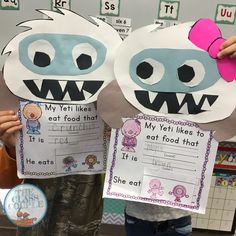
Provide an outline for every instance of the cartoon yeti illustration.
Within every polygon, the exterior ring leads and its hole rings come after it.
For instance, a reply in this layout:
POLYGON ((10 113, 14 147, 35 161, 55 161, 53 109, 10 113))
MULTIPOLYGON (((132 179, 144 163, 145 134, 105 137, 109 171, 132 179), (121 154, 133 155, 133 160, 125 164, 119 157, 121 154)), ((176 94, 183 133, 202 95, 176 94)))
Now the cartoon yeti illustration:
POLYGON ((183 198, 183 197, 187 198, 190 196, 186 194, 187 190, 186 189, 183 185, 177 185, 175 186, 174 186, 173 190, 169 192, 170 195, 174 195, 175 199, 175 202, 181 202, 181 198, 183 198))
POLYGON ((89 154, 85 159, 85 162, 82 163, 84 166, 85 164, 88 165, 88 169, 94 169, 94 165, 96 164, 100 164, 100 161, 97 160, 97 156, 93 154, 89 154))
POLYGON ((28 128, 27 134, 40 134, 39 130, 40 130, 41 125, 40 124, 39 119, 42 115, 42 111, 40 106, 38 104, 34 103, 27 103, 23 108, 23 114, 25 118, 26 120, 27 118, 26 125, 27 130, 28 128))
POLYGON ((118 32, 108 24, 96 18, 92 17, 87 20, 73 12, 65 9, 61 9, 57 12, 44 10, 39 11, 49 17, 48 19, 34 20, 21 23, 19 26, 28 28, 28 30, 17 35, 6 47, 2 53, 9 55, 4 66, 4 78, 9 89, 17 96, 33 101, 56 103, 72 103, 86 104, 95 101, 99 92, 114 78, 113 67, 113 60, 115 52, 121 41, 118 32))
POLYGON ((156 199, 159 196, 157 195, 161 196, 165 193, 161 190, 163 190, 163 186, 162 188, 161 183, 159 179, 151 179, 149 183, 149 188, 151 188, 147 191, 150 195, 151 193, 150 198, 156 199))
POLYGON ((68 156, 64 158, 63 161, 65 172, 71 172, 72 170, 73 167, 74 169, 77 168, 78 165, 76 160, 75 160, 73 156, 68 156))
POLYGON ((138 136, 141 131, 141 127, 140 122, 136 119, 129 119, 125 121, 121 129, 121 131, 124 136, 122 140, 122 144, 123 146, 121 150, 123 151, 130 152, 135 152, 134 146, 135 148, 137 145, 137 141, 136 136, 138 136))

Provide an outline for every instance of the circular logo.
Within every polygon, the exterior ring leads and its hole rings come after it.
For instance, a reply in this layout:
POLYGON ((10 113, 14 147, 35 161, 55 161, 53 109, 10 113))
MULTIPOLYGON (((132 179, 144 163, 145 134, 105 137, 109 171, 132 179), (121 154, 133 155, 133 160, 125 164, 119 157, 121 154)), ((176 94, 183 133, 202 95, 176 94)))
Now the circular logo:
POLYGON ((4 209, 9 220, 14 224, 20 227, 31 227, 41 222, 45 215, 47 211, 47 200, 42 190, 35 186, 31 184, 20 184, 10 190, 7 194, 4 201, 4 209))

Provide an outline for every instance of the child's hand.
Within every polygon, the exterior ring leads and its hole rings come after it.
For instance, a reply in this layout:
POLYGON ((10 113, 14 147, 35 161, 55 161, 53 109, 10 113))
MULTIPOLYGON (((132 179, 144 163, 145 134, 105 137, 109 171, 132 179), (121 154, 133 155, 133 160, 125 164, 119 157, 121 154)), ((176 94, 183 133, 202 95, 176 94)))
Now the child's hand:
POLYGON ((19 120, 14 111, 0 111, 0 139, 4 144, 5 145, 10 156, 15 157, 15 133, 22 128, 22 126, 19 120))
POLYGON ((226 40, 220 47, 220 51, 217 56, 220 59, 225 58, 223 57, 229 56, 231 58, 236 58, 236 35, 234 36, 233 36, 226 40))

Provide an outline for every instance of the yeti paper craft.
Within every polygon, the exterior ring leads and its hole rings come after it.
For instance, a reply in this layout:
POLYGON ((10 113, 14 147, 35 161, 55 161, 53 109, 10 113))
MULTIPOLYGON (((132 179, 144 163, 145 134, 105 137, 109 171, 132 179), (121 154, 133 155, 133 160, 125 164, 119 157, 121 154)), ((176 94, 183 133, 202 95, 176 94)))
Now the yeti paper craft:
MULTIPOLYGON (((98 100, 98 111, 105 121, 112 127, 118 128, 122 125, 121 117, 133 116, 141 112, 148 115, 155 115, 164 116, 187 120, 198 123, 203 123, 203 129, 224 129, 221 124, 221 121, 231 116, 235 117, 234 111, 236 102, 236 84, 235 80, 236 76, 236 60, 227 58, 223 60, 216 59, 217 54, 220 46, 224 40, 221 36, 220 31, 214 22, 209 19, 201 19, 196 22, 190 22, 173 26, 163 29, 158 29, 156 25, 149 25, 132 32, 124 41, 119 48, 115 61, 114 69, 115 73, 116 81, 112 81, 100 94, 98 100), (120 104, 120 106, 115 105, 116 114, 107 108, 108 104, 120 104)), ((232 137, 236 131, 227 134, 227 138, 232 137)), ((235 119, 230 119, 230 124, 232 125, 235 119)))
POLYGON ((18 25, 29 29, 15 37, 4 49, 3 54, 9 54, 4 66, 4 77, 6 84, 13 94, 19 97, 33 101, 66 104, 87 104, 96 101, 99 93, 114 77, 112 68, 113 66, 115 52, 121 41, 118 33, 108 24, 92 16, 88 20, 71 11, 64 9, 59 9, 58 12, 43 10, 38 11, 49 17, 48 19, 35 20, 24 22, 18 25))
MULTIPOLYGON (((209 122, 225 118, 231 114, 235 107, 235 102, 231 102, 236 93, 236 85, 235 81, 229 82, 222 78, 217 67, 216 60, 206 51, 197 46, 190 40, 191 32, 197 24, 189 23, 183 24, 156 31, 147 27, 142 28, 133 33, 123 44, 120 48, 115 61, 115 75, 119 85, 126 99, 139 110, 145 114, 154 115, 158 113, 172 117, 176 117, 200 123, 209 122)), ((203 33, 200 37, 207 41, 207 36, 203 33)), ((217 39, 213 37, 212 42, 217 39)), ((195 33, 201 33, 199 28, 199 31, 195 33)), ((208 48, 211 45, 209 41, 208 48)), ((209 34, 213 31, 210 29, 209 34)))

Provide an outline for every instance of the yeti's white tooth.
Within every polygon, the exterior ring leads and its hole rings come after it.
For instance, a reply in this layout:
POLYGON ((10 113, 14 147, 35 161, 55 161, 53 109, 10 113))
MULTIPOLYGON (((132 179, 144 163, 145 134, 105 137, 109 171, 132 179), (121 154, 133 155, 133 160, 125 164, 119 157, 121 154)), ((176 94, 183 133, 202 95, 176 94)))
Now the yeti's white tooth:
POLYGON ((43 80, 34 80, 34 82, 36 85, 39 91, 41 91, 43 80))
POLYGON ((84 83, 83 81, 77 81, 76 84, 79 91, 81 91, 84 83))
POLYGON ((202 94, 196 94, 192 93, 192 95, 194 99, 196 105, 198 105, 202 97, 202 94))
POLYGON ((68 81, 59 81, 60 87, 61 85, 62 92, 64 92, 66 86, 68 81))
POLYGON ((188 109, 187 103, 185 103, 178 112, 178 113, 185 114, 189 114, 188 109))
POLYGON ((149 94, 149 100, 151 104, 152 104, 156 97, 157 97, 158 93, 152 92, 151 91, 147 94, 149 94))
POLYGON ((53 99, 54 101, 54 98, 50 90, 49 90, 47 95, 46 98, 49 99, 53 99))
POLYGON ((207 98, 205 98, 205 100, 201 108, 201 110, 209 110, 207 111, 211 110, 211 107, 209 103, 207 98))
POLYGON ((86 101, 88 99, 94 94, 92 94, 84 90, 83 91, 83 93, 86 101))
POLYGON ((63 100, 64 101, 71 101, 71 99, 69 93, 67 92, 64 97, 63 100))
POLYGON ((181 105, 183 101, 184 97, 185 99, 186 94, 184 93, 176 93, 176 95, 179 105, 181 105))
POLYGON ((168 113, 168 107, 166 102, 164 102, 162 106, 159 111, 159 112, 164 114, 168 113))

